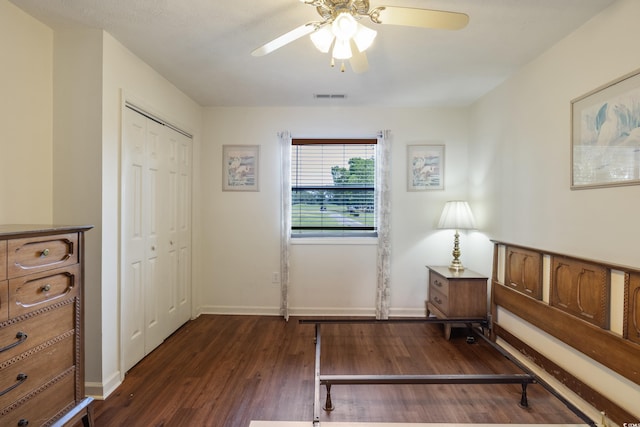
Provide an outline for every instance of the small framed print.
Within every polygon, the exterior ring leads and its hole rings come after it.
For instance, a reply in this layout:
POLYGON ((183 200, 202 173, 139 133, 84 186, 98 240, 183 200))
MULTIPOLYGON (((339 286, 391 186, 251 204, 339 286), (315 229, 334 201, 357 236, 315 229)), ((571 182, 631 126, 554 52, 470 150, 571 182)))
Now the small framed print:
POLYGON ((259 191, 259 163, 260 145, 223 145, 223 182, 222 187, 223 191, 259 191))
POLYGON ((440 144, 433 145, 407 145, 407 168, 408 172, 407 181, 407 191, 444 190, 444 152, 445 146, 440 144))

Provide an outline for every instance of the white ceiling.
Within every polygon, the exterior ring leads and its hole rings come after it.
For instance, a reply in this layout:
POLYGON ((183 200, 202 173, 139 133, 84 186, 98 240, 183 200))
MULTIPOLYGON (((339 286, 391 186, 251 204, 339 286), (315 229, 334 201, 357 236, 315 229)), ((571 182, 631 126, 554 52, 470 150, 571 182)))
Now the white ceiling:
POLYGON ((320 20, 314 7, 292 0, 11 0, 14 4, 55 29, 82 26, 104 29, 202 106, 324 106, 328 105, 413 107, 422 106, 462 106, 470 104, 505 80, 508 76, 605 8, 615 0, 371 0, 371 8, 386 5, 466 12, 470 17, 469 25, 461 31, 434 30, 374 24, 364 19, 362 23, 379 31, 374 44, 368 51, 369 72, 355 75, 349 68, 343 73, 329 66, 329 55, 318 52, 307 36, 264 57, 252 57, 249 52, 266 42, 307 22, 320 20), (313 94, 346 94, 345 100, 315 100, 313 94))

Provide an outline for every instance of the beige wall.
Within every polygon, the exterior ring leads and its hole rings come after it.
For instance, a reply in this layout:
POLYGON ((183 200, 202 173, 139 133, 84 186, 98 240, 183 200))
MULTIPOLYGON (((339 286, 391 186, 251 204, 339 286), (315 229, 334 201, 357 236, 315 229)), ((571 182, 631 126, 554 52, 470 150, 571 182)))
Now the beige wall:
MULTIPOLYGON (((392 136, 392 232, 392 284, 391 313, 395 315, 423 315, 426 292, 426 264, 450 263, 453 233, 434 229, 445 200, 466 198, 467 172, 468 117, 466 109, 334 108, 210 108, 205 111, 205 142, 201 156, 202 180, 207 186, 202 195, 203 219, 202 276, 208 279, 202 286, 201 312, 230 313, 279 313, 280 285, 271 283, 272 272, 279 272, 280 230, 280 204, 279 187, 280 159, 277 132, 288 129, 294 137, 330 137, 335 136, 374 137, 379 130, 390 129, 392 136), (221 157, 223 144, 257 144, 261 146, 260 193, 222 192, 221 157), (406 170, 407 144, 445 144, 446 178, 444 191, 407 192, 406 170)), ((297 245, 292 246, 290 309, 292 314, 374 314, 376 289, 376 246, 323 244, 297 245)))
MULTIPOLYGON (((632 71, 640 68, 640 56, 636 55, 640 29, 636 21, 640 13, 640 3, 635 0, 620 0, 524 68, 472 108, 472 141, 469 154, 475 160, 470 170, 470 193, 477 209, 480 226, 491 238, 583 257, 640 267, 637 247, 640 236, 637 220, 640 209, 640 186, 570 191, 570 104, 571 100, 632 71)), ((640 386, 623 379, 512 318, 506 312, 501 320, 513 331, 536 348, 550 355, 560 365, 612 399, 631 413, 639 416, 640 386)), ((612 282, 612 330, 621 332, 623 281, 612 282)), ((491 248, 479 243, 475 249, 487 253, 491 248)))
POLYGON ((0 50, 2 57, 0 74, 0 223, 50 223, 52 219, 52 105, 53 87, 52 83, 53 31, 5 0, 0 0, 0 50))

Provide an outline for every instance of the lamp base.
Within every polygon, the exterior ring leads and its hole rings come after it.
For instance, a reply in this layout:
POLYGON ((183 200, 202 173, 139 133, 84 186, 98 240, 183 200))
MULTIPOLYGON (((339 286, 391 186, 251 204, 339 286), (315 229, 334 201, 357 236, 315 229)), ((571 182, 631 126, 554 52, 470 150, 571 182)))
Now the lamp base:
POLYGON ((456 259, 454 259, 449 266, 449 270, 456 272, 464 271, 465 268, 464 267, 460 261, 456 259))
POLYGON ((459 258, 461 254, 459 243, 459 233, 457 229, 454 236, 454 247, 452 253, 453 259, 449 267, 451 271, 459 272, 464 270, 464 267, 461 262, 459 258))

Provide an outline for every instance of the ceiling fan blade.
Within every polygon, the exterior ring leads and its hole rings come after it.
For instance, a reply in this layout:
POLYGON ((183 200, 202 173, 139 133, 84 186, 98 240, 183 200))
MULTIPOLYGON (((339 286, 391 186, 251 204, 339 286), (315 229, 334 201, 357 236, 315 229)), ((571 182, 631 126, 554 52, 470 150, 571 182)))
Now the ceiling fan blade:
POLYGON ((363 73, 368 71, 369 66, 367 57, 365 52, 360 52, 357 47, 353 41, 351 41, 352 55, 350 59, 350 65, 354 73, 359 74, 363 73))
POLYGON ((468 24, 469 16, 463 13, 413 8, 386 6, 381 6, 372 10, 369 15, 373 22, 381 24, 410 26, 426 28, 456 30, 462 29, 468 24))
POLYGON ((283 46, 315 31, 318 27, 318 23, 314 22, 310 22, 300 26, 282 35, 258 48, 251 52, 251 55, 257 57, 266 55, 278 49, 283 46))

